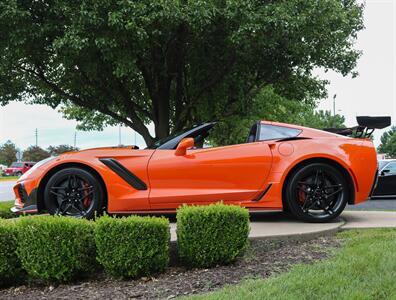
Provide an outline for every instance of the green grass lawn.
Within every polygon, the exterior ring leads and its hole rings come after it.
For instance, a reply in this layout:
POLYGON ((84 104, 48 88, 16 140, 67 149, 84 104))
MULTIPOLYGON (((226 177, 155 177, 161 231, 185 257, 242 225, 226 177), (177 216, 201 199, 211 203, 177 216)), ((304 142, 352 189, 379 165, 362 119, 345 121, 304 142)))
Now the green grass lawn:
POLYGON ((11 201, 0 202, 0 218, 12 218, 16 217, 16 214, 12 213, 10 210, 10 208, 14 206, 14 202, 13 200, 9 200, 11 201))
POLYGON ((20 177, 16 176, 0 176, 0 181, 13 181, 18 179, 20 177))
POLYGON ((336 254, 330 259, 310 265, 300 265, 295 267, 288 273, 266 279, 247 280, 238 285, 226 287, 218 291, 204 295, 190 297, 189 299, 290 299, 370 299, 396 299, 396 229, 374 229, 370 230, 358 230, 342 232, 337 236, 345 240, 345 244, 340 249, 336 250, 336 254))

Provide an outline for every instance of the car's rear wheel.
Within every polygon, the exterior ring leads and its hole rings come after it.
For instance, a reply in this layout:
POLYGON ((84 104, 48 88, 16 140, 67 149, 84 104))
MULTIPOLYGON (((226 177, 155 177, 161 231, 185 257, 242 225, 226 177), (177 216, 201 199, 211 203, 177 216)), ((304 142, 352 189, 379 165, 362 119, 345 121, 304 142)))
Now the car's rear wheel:
POLYGON ((299 219, 308 222, 324 222, 329 221, 339 216, 344 209, 348 201, 349 193, 349 188, 348 183, 343 174, 336 168, 331 165, 324 163, 312 163, 301 167, 294 171, 287 182, 286 191, 286 198, 287 206, 292 214, 299 219))
POLYGON ((88 218, 89 219, 94 217, 96 213, 99 213, 104 199, 104 195, 102 186, 98 179, 91 173, 81 168, 65 168, 55 173, 49 180, 44 191, 44 200, 47 211, 52 215, 63 215, 67 216, 88 218))

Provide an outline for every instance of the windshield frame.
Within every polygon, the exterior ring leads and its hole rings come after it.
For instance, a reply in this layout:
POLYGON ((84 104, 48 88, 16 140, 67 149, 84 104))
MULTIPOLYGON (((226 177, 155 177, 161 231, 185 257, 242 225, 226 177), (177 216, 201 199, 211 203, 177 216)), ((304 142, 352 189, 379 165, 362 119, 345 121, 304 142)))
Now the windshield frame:
POLYGON ((217 122, 209 122, 211 123, 206 123, 198 125, 196 125, 189 129, 186 129, 180 132, 171 135, 158 141, 147 147, 144 149, 169 149, 167 150, 175 149, 179 143, 183 138, 192 137, 203 131, 208 130, 213 127, 216 123, 217 122), (156 145, 157 143, 162 141, 163 142, 158 144, 160 145, 156 145))

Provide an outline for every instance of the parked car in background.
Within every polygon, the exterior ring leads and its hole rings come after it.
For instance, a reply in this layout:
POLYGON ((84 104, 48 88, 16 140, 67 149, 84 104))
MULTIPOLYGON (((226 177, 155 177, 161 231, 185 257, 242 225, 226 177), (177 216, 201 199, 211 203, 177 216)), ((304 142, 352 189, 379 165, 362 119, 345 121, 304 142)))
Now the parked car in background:
POLYGON ((9 167, 4 170, 3 171, 3 176, 20 176, 22 175, 35 165, 35 162, 13 162, 10 167, 9 167))
POLYGON ((380 160, 379 165, 378 182, 373 192, 372 198, 396 198, 396 159, 391 160, 380 160))

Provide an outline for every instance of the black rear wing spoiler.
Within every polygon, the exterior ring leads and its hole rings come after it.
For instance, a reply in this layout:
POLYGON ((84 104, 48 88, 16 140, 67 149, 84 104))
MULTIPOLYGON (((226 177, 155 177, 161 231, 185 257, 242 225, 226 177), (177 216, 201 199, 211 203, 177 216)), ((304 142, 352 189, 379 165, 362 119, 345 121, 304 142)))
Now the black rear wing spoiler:
POLYGON ((375 117, 365 116, 356 116, 358 126, 347 128, 326 128, 322 130, 326 131, 346 136, 353 136, 357 138, 370 138, 375 129, 382 129, 387 127, 391 125, 391 116, 379 116, 375 117))

